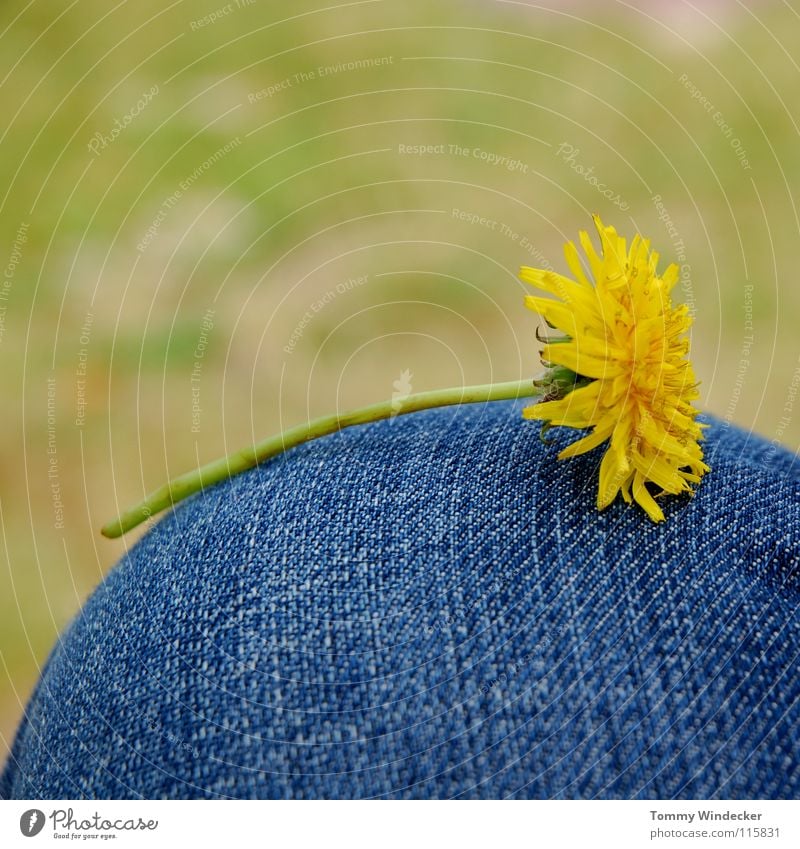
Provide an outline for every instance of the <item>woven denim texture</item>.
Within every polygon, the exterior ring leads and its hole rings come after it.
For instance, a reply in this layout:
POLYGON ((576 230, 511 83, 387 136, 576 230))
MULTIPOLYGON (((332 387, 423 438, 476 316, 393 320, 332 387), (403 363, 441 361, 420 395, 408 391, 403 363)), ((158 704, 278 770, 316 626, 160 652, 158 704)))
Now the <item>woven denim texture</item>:
POLYGON ((653 525, 639 508, 619 503, 600 514, 593 508, 600 452, 561 462, 555 455, 576 434, 561 429, 547 446, 539 440, 539 426, 521 419, 517 402, 430 411, 347 431, 306 445, 182 504, 153 528, 109 574, 56 646, 26 713, 0 785, 0 797, 51 798, 269 797, 796 798, 800 795, 799 549, 800 487, 794 455, 715 420, 707 432, 706 455, 713 470, 693 497, 668 499, 666 524, 653 525))

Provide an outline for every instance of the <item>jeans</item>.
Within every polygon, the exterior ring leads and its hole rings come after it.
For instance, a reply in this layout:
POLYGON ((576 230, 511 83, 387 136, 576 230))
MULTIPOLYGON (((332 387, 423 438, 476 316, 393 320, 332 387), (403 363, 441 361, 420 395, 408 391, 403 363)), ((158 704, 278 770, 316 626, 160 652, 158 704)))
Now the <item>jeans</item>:
POLYGON ((638 507, 618 502, 600 514, 594 508, 600 450, 559 462, 558 450, 577 436, 561 428, 540 440, 540 426, 520 419, 521 401, 428 411, 353 429, 310 443, 190 499, 159 521, 109 573, 54 649, 27 709, 0 783, 0 798, 444 798, 797 798, 800 793, 799 475, 794 455, 730 425, 709 418, 704 451, 712 470, 693 497, 670 497, 663 502, 668 521, 655 526, 638 507))

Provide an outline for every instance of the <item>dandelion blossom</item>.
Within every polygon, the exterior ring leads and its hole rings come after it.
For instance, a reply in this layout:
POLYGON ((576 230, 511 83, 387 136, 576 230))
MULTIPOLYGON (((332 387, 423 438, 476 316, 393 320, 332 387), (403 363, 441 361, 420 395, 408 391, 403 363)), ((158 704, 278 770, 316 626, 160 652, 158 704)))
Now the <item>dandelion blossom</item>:
POLYGON ((541 360, 562 380, 541 401, 524 409, 525 418, 543 421, 549 426, 564 426, 591 431, 559 453, 559 458, 575 457, 608 442, 600 465, 596 507, 603 510, 620 494, 626 502, 636 501, 654 522, 664 521, 664 513, 655 498, 692 491, 709 468, 704 462, 700 442, 704 425, 696 421, 697 382, 688 356, 689 343, 685 335, 692 321, 686 305, 673 306, 669 295, 680 274, 673 263, 660 275, 657 270, 658 254, 650 249, 650 242, 636 234, 630 245, 595 215, 601 246, 599 255, 586 232, 579 233, 593 282, 587 277, 574 242, 565 243, 566 260, 574 279, 546 270, 522 267, 520 279, 558 299, 529 295, 525 303, 562 334, 546 338, 541 360), (574 377, 565 391, 563 374, 574 377))
POLYGON ((547 427, 561 425, 591 431, 560 453, 560 457, 576 456, 608 442, 600 467, 597 506, 603 510, 621 493, 626 502, 637 501, 655 522, 665 518, 655 499, 662 495, 690 492, 708 470, 699 443, 703 431, 691 402, 698 397, 685 334, 691 322, 686 306, 672 307, 669 294, 678 278, 678 268, 671 264, 660 277, 657 273, 658 254, 650 251, 649 242, 636 235, 629 250, 614 229, 595 219, 603 249, 598 256, 586 232, 580 234, 594 283, 586 277, 575 245, 569 242, 564 249, 574 280, 543 269, 522 268, 521 278, 558 299, 528 296, 527 305, 541 314, 560 335, 546 339, 542 357, 547 368, 543 378, 442 389, 410 394, 410 375, 404 371, 390 400, 304 422, 172 479, 102 527, 104 536, 115 538, 197 492, 250 469, 298 445, 351 427, 437 407, 534 397, 541 400, 524 411, 527 418, 544 421, 543 433, 547 427))

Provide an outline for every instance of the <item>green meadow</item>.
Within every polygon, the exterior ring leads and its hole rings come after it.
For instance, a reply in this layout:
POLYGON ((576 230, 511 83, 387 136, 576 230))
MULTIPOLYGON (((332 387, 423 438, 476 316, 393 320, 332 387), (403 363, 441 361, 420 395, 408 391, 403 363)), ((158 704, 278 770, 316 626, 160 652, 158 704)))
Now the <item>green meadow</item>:
POLYGON ((800 373, 798 257, 800 10, 796 3, 699 3, 696 13, 665 1, 622 4, 394 0, 266 2, 10 2, 0 11, 0 233, 0 356, 4 425, 0 452, 0 760, 50 649, 83 602, 141 532, 111 542, 99 536, 100 525, 170 477, 312 416, 390 398, 396 381, 415 392, 446 386, 518 379, 538 372, 537 316, 524 308, 520 264, 566 269, 561 247, 598 214, 623 232, 647 235, 663 259, 682 269, 676 295, 693 309, 692 351, 705 410, 795 450, 800 440, 800 373))

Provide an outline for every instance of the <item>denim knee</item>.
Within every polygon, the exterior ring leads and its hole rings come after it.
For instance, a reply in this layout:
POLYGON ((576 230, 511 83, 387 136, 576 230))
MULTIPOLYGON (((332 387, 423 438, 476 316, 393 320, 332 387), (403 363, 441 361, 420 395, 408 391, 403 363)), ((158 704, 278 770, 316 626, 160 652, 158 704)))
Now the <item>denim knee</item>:
POLYGON ((694 496, 665 499, 666 523, 655 525, 636 507, 618 503, 599 514, 594 507, 599 452, 560 462, 555 454, 574 434, 555 434, 552 445, 541 442, 538 425, 520 420, 520 403, 498 403, 420 413, 351 430, 307 444, 181 504, 147 533, 106 577, 54 649, 25 715, 0 784, 1 798, 340 798, 344 797, 693 798, 795 798, 800 793, 798 559, 800 496, 795 455, 719 421, 711 420, 704 449, 712 470, 694 496))

